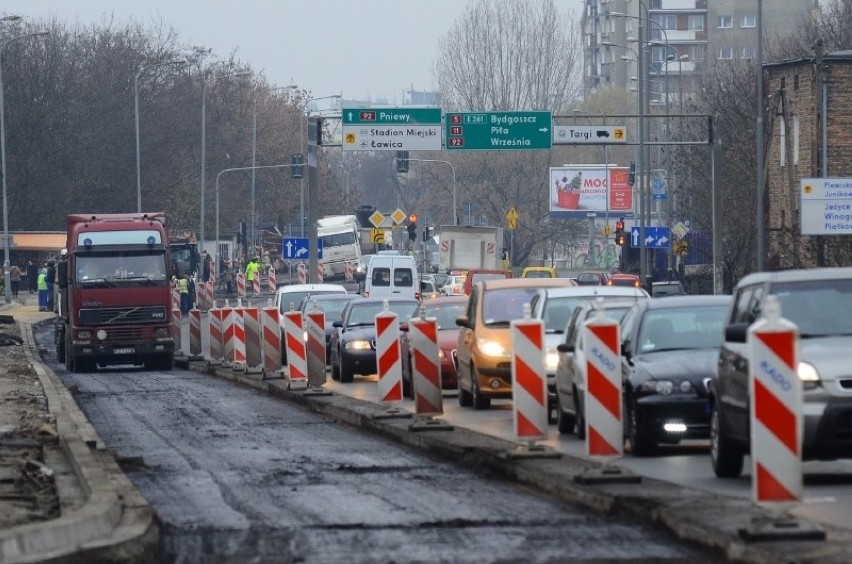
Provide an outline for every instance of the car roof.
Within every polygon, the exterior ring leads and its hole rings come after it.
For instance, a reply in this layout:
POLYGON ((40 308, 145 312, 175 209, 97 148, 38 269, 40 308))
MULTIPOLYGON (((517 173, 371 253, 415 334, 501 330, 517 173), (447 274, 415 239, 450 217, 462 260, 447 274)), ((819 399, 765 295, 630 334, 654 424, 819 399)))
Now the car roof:
POLYGON ((574 287, 546 288, 539 291, 544 294, 546 299, 564 297, 591 297, 600 296, 637 297, 646 298, 650 296, 643 288, 621 286, 578 286, 574 287))
POLYGON ((331 293, 327 292, 325 293, 320 293, 310 296, 310 301, 327 301, 350 300, 356 299, 360 297, 358 294, 350 293, 343 294, 341 293, 331 293))
POLYGON ((739 281, 737 288, 747 285, 758 283, 797 282, 802 281, 848 279, 852 279, 852 267, 830 267, 826 268, 797 269, 780 271, 753 273, 746 276, 739 281))
POLYGON ((648 309, 659 309, 682 308, 722 305, 730 306, 733 300, 732 296, 728 295, 687 295, 685 296, 673 296, 662 299, 647 300, 643 305, 648 309))
POLYGON ((618 274, 614 274, 610 276, 610 279, 623 279, 638 280, 639 276, 634 274, 620 273, 618 274))
POLYGON ((306 292, 318 291, 321 292, 333 292, 346 293, 346 289, 344 286, 336 284, 292 284, 278 287, 275 293, 306 292))
POLYGON ((466 303, 468 300, 468 296, 464 295, 455 295, 451 296, 440 296, 433 299, 423 300, 421 303, 425 305, 430 304, 438 304, 436 305, 451 303, 466 303))
POLYGON ((494 289, 515 288, 532 288, 555 287, 574 287, 576 282, 567 278, 513 278, 509 279, 499 279, 482 281, 478 283, 486 290, 494 289))
POLYGON ((416 304, 420 303, 416 298, 398 297, 387 298, 379 297, 365 297, 359 296, 358 298, 352 301, 352 303, 346 305, 358 305, 366 303, 370 304, 374 303, 381 304, 385 301, 396 303, 412 303, 416 304))

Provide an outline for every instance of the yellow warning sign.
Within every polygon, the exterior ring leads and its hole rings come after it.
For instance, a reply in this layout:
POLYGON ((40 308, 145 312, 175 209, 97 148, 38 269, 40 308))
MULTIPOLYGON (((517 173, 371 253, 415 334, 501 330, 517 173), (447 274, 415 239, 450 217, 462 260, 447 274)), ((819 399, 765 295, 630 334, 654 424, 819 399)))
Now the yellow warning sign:
POLYGON ((385 219, 383 214, 379 211, 375 211, 369 218, 370 222, 377 228, 381 226, 385 219))
POLYGON ((372 243, 379 244, 385 244, 385 234, 384 230, 380 229, 370 229, 370 239, 372 243))
POLYGON ((407 214, 400 209, 396 209, 395 211, 391 213, 391 218, 395 224, 399 225, 408 218, 408 214, 407 214))
POLYGON ((347 133, 345 136, 345 142, 348 144, 352 144, 356 143, 357 138, 355 134, 353 133, 347 133))

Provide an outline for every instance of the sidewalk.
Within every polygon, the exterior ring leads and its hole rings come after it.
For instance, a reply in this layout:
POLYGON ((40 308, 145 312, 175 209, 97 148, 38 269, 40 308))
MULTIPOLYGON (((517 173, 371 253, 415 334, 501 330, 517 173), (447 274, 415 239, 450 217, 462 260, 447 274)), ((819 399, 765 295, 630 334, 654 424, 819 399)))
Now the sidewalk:
MULTIPOLYGON (((49 321, 55 316, 52 312, 39 312, 36 296, 25 295, 26 303, 0 304, 0 320, 15 322, 0 325, 0 332, 20 334, 21 345, 0 346, 0 472, 6 471, 22 489, 27 482, 39 481, 40 491, 35 500, 44 499, 45 512, 39 513, 31 510, 28 504, 0 505, 5 518, 0 520, 0 562, 75 561, 100 562, 139 562, 156 547, 158 536, 153 510, 124 475, 68 392, 55 375, 42 364, 32 334, 32 325, 49 321), (27 401, 26 417, 17 417, 22 397, 27 401), (24 454, 30 462, 21 469, 21 458, 24 454)), ((17 501, 27 501, 34 496, 23 494, 17 501)))

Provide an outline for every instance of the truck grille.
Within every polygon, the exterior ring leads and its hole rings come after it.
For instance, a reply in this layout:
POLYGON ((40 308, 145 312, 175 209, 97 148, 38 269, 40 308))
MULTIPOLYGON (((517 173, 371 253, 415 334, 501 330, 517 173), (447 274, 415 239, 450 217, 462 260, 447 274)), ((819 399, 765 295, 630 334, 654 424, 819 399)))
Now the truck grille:
POLYGON ((126 327, 112 326, 106 330, 106 338, 100 341, 102 343, 128 343, 144 341, 147 339, 145 328, 141 327, 126 327))
POLYGON ((80 309, 80 319, 81 325, 87 326, 96 325, 116 325, 165 323, 167 318, 165 308, 161 306, 152 306, 148 307, 118 308, 80 309))

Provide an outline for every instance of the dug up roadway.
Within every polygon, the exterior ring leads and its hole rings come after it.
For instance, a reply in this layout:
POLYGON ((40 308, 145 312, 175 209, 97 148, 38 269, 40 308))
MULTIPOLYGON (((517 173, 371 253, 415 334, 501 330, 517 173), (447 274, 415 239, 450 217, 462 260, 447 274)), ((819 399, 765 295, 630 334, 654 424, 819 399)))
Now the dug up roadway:
MULTIPOLYGON (((615 465, 605 468, 596 463, 568 456, 554 457, 555 452, 521 449, 518 444, 466 429, 439 430, 441 425, 412 425, 415 418, 398 416, 405 410, 337 394, 319 393, 284 377, 264 379, 264 374, 249 373, 237 367, 179 356, 175 365, 247 386, 342 422, 489 474, 522 483, 568 503, 586 506, 600 513, 651 521, 666 527, 682 539, 717 550, 733 561, 771 564, 800 562, 847 563, 852 557, 852 532, 849 528, 813 525, 779 510, 763 509, 747 500, 719 495, 633 475, 615 465)), ((1 308, 15 316, 48 400, 49 411, 55 416, 63 451, 77 479, 76 489, 60 488, 59 496, 83 496, 79 507, 53 520, 0 531, 0 562, 66 561, 70 562, 143 561, 156 545, 158 534, 154 512, 121 471, 117 463, 55 375, 41 363, 32 336, 32 324, 50 320, 51 315, 38 312, 36 307, 17 304, 1 308)))

